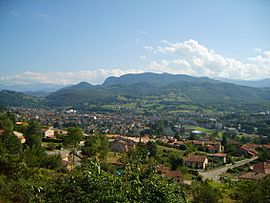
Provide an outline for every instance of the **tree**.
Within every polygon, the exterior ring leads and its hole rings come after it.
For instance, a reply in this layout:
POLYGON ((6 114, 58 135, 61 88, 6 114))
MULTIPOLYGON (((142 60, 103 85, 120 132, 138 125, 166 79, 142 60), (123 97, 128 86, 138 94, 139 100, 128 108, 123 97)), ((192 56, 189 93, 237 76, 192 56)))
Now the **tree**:
POLYGON ((213 131, 215 132, 210 133, 210 140, 215 140, 213 139, 218 138, 218 131, 213 131))
POLYGON ((261 180, 256 180, 258 181, 252 180, 254 181, 247 180, 239 181, 236 186, 234 192, 235 199, 236 199, 243 203, 253 203, 270 202, 270 177, 268 174, 268 176, 261 180))
POLYGON ((181 124, 180 133, 182 136, 185 135, 186 129, 185 131, 185 126, 184 128, 181 124))
POLYGON ((79 146, 80 142, 81 141, 83 137, 83 133, 81 129, 82 128, 76 127, 70 127, 69 129, 68 127, 68 132, 66 137, 64 139, 64 146, 69 149, 71 150, 72 156, 72 160, 74 163, 74 156, 76 153, 79 146))
POLYGON ((5 135, 2 137, 4 145, 5 145, 5 147, 10 154, 18 154, 20 153, 22 149, 22 145, 20 141, 14 133, 10 132, 10 133, 5 135))
POLYGON ((40 167, 42 164, 44 160, 47 156, 47 155, 44 148, 39 144, 35 144, 31 146, 32 147, 27 146, 24 152, 24 159, 26 164, 30 167, 40 167))
POLYGON ((93 156, 97 156, 97 154, 100 159, 105 159, 108 153, 109 149, 109 142, 107 137, 103 135, 94 135, 96 136, 91 136, 87 137, 87 138, 85 142, 85 147, 83 147, 82 152, 82 154, 89 157, 93 156))
POLYGON ((150 141, 148 143, 147 141, 147 146, 149 153, 149 157, 156 157, 157 153, 157 146, 156 142, 150 141))
POLYGON ((11 120, 8 115, 7 115, 3 113, 1 113, 0 116, 0 129, 2 129, 7 133, 12 132, 13 130, 13 124, 11 120))
POLYGON ((86 138, 85 145, 82 149, 82 154, 89 157, 96 156, 98 152, 99 144, 99 140, 98 136, 90 136, 86 138))
POLYGON ((172 170, 176 170, 179 166, 183 166, 183 158, 181 157, 177 154, 172 154, 170 157, 171 168, 172 170))
POLYGON ((99 138, 100 142, 99 149, 99 158, 104 159, 106 158, 109 151, 109 143, 108 138, 104 135, 100 135, 99 138))
POLYGON ((227 138, 232 140, 236 140, 237 136, 236 132, 232 131, 226 131, 223 135, 227 138))
POLYGON ((259 160, 261 161, 265 161, 270 160, 270 151, 265 148, 261 148, 263 149, 260 149, 259 154, 259 160))
POLYGON ((51 169, 62 169, 63 167, 61 161, 61 156, 59 155, 49 155, 51 156, 47 156, 43 161, 42 166, 43 167, 51 169))
POLYGON ((223 135, 222 136, 221 144, 224 146, 227 145, 228 141, 227 142, 227 137, 223 135))
POLYGON ((29 125, 26 129, 25 135, 26 137, 26 146, 27 144, 30 148, 34 145, 41 146, 42 138, 42 132, 41 130, 42 128, 40 123, 36 121, 30 121, 29 125))
POLYGON ((192 187, 193 198, 193 202, 196 203, 216 203, 221 202, 222 196, 221 190, 217 187, 215 187, 213 186, 213 182, 209 180, 205 180, 207 181, 200 182, 196 181, 197 182, 192 183, 191 187, 192 187))

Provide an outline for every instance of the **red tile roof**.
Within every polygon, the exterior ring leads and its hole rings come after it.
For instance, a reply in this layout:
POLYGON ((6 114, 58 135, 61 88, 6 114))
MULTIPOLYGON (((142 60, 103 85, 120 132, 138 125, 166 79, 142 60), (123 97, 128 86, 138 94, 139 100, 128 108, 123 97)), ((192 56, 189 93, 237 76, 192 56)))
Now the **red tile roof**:
POLYGON ((172 170, 168 167, 162 166, 158 166, 157 168, 157 172, 163 176, 167 177, 172 178, 179 182, 182 181, 182 173, 178 170, 172 170))
POLYGON ((185 161, 194 162, 203 163, 207 157, 203 155, 189 155, 185 160, 185 161))
POLYGON ((266 149, 270 149, 270 144, 265 144, 262 146, 266 148, 266 149))
POLYGON ((258 154, 258 152, 256 150, 248 148, 246 145, 243 145, 240 149, 253 156, 259 155, 258 154))
POLYGON ((224 153, 215 153, 217 154, 212 154, 212 156, 219 157, 226 157, 228 155, 224 153))
POLYGON ((260 162, 253 165, 253 170, 254 172, 258 172, 268 174, 270 174, 270 163, 266 162, 260 162))
POLYGON ((213 146, 209 144, 205 146, 207 147, 206 148, 209 150, 215 150, 217 149, 213 146))
POLYGON ((260 179, 266 176, 267 175, 263 173, 253 172, 246 172, 244 173, 240 175, 239 174, 239 179, 254 179, 252 180, 260 179))

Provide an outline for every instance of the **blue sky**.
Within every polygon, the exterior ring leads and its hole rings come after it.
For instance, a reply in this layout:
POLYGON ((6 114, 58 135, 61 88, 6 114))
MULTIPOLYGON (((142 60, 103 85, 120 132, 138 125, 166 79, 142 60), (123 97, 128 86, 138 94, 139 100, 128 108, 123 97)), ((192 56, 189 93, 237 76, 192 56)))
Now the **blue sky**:
POLYGON ((197 76, 224 77, 238 79, 258 79, 270 77, 270 1, 237 0, 211 1, 173 1, 141 0, 131 1, 117 0, 105 1, 43 0, 7 1, 1 0, 0 5, 0 84, 50 83, 65 84, 75 83, 83 80, 93 83, 101 83, 108 75, 118 75, 129 73, 150 71, 157 72, 183 73, 197 76))

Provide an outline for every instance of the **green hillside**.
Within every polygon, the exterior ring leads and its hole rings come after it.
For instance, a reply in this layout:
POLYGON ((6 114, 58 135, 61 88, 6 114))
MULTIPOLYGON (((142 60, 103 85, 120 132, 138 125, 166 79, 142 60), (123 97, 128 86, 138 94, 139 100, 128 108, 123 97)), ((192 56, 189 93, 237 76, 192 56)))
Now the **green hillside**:
POLYGON ((186 109, 190 109, 194 110, 198 109, 231 110, 258 111, 270 108, 270 88, 257 88, 238 85, 219 81, 204 77, 194 77, 186 75, 174 75, 165 73, 161 74, 151 73, 143 73, 141 74, 129 74, 118 77, 110 77, 101 85, 92 85, 86 82, 82 82, 76 85, 63 88, 55 92, 50 94, 45 98, 41 99, 37 97, 27 96, 21 93, 9 91, 1 91, 0 105, 5 106, 39 106, 43 105, 51 107, 62 107, 60 108, 73 107, 83 110, 103 111, 114 111, 118 109, 158 111, 176 111, 186 109))

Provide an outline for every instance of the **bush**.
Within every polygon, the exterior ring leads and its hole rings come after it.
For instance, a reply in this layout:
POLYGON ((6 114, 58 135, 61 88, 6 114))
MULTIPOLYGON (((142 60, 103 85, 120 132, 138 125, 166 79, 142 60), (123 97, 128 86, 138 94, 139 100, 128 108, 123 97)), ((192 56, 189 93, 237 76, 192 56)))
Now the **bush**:
POLYGON ((183 145, 180 145, 180 150, 187 150, 188 149, 186 145, 185 144, 181 144, 183 145))
POLYGON ((195 170, 190 169, 188 172, 193 175, 198 176, 199 174, 199 172, 195 170))
POLYGON ((42 142, 46 142, 55 143, 61 143, 64 141, 60 139, 43 138, 42 137, 42 142))
POLYGON ((189 169, 185 166, 181 166, 180 168, 179 166, 179 171, 180 169, 181 173, 185 174, 189 172, 189 169))
POLYGON ((54 143, 49 143, 46 148, 47 148, 47 149, 52 151, 56 149, 56 144, 54 143))
POLYGON ((60 150, 64 147, 62 146, 64 145, 60 144, 56 146, 56 149, 60 150))

